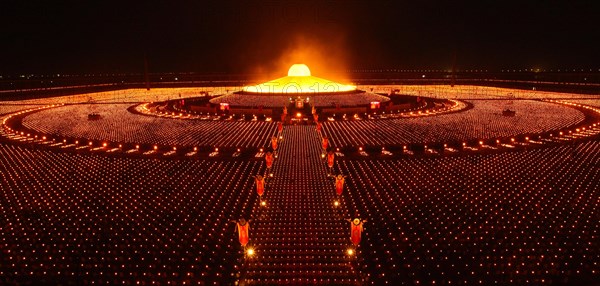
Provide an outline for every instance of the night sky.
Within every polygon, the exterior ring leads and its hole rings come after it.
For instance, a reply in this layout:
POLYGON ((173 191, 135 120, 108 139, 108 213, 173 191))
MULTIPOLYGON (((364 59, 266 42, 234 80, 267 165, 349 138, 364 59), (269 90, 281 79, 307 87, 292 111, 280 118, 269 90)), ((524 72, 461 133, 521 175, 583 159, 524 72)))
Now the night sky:
POLYGON ((394 1, 390 0, 288 1, 225 0, 211 1, 71 1, 5 0, 0 2, 0 27, 2 38, 0 49, 0 74, 35 73, 96 73, 111 72, 142 73, 145 53, 152 72, 216 72, 237 73, 270 72, 295 62, 305 62, 313 69, 450 69, 455 54, 458 68, 469 69, 537 68, 544 69, 569 68, 600 68, 599 27, 600 11, 592 1, 394 1))

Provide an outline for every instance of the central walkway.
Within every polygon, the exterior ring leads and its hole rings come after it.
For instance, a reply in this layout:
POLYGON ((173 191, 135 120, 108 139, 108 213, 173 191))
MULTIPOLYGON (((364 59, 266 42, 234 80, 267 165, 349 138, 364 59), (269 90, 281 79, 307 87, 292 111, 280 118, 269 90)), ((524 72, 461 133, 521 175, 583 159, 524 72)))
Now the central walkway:
POLYGON ((348 223, 342 220, 333 205, 335 194, 333 179, 327 177, 327 167, 321 156, 321 139, 314 126, 286 126, 282 134, 283 138, 279 143, 278 158, 274 161, 272 173, 275 177, 269 178, 263 199, 268 204, 256 213, 250 234, 250 245, 257 252, 254 256, 247 259, 241 272, 240 285, 289 284, 357 285, 363 283, 355 267, 354 258, 347 255, 346 250, 350 245, 348 223))

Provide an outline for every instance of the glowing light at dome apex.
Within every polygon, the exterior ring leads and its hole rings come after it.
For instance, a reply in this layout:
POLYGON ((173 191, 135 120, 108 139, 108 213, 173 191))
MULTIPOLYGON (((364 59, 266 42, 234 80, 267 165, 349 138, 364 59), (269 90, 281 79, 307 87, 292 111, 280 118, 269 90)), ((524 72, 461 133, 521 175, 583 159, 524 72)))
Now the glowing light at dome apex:
POLYGON ((345 85, 329 80, 317 77, 311 75, 310 69, 304 64, 293 64, 288 71, 288 76, 283 77, 259 84, 255 85, 245 86, 241 89, 245 92, 254 93, 332 93, 350 91, 356 90, 356 86, 352 85, 345 85))
POLYGON ((291 66, 288 71, 288 76, 311 76, 311 73, 309 67, 304 64, 295 64, 291 66))

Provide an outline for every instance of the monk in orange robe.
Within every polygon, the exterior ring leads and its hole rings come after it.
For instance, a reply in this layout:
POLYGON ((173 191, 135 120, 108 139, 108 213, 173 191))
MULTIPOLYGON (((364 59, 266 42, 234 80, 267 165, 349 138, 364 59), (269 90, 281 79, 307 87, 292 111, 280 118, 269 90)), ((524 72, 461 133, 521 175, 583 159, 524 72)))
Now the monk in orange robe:
POLYGON ((345 180, 345 176, 344 176, 340 174, 336 177, 335 178, 335 182, 336 192, 338 196, 342 196, 340 195, 342 194, 345 180))
POLYGON ((238 232, 240 245, 241 244, 244 249, 249 241, 249 234, 250 224, 251 220, 246 221, 244 218, 241 218, 237 221, 233 220, 232 222, 236 223, 236 227, 235 231, 238 232))
POLYGON ((350 239, 352 243, 353 243, 355 247, 358 246, 361 241, 361 237, 363 230, 364 230, 363 225, 367 220, 362 220, 358 218, 354 218, 353 220, 347 219, 348 222, 350 222, 350 227, 351 235, 350 239))
POLYGON ((264 192, 265 186, 265 179, 263 176, 259 175, 255 177, 256 187, 257 192, 259 196, 262 196, 264 192))
POLYGON ((271 145, 274 151, 277 150, 278 144, 278 140, 276 136, 273 136, 271 139, 271 145))
POLYGON ((272 167, 273 161, 273 154, 271 152, 267 152, 265 155, 266 164, 268 169, 270 169, 272 167))
POLYGON ((327 162, 328 166, 330 169, 333 168, 334 164, 335 154, 333 151, 329 151, 331 152, 328 152, 327 157, 327 162))

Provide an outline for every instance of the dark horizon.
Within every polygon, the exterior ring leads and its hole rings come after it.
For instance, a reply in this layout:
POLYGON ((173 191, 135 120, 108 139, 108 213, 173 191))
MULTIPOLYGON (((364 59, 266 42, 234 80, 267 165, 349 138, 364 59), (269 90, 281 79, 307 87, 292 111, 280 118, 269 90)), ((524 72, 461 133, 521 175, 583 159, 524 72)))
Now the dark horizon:
POLYGON ((416 2, 380 1, 376 3, 364 0, 346 1, 209 1, 181 1, 177 3, 113 2, 84 2, 68 1, 38 4, 34 2, 9 0, 2 4, 3 43, 1 47, 0 74, 109 73, 141 73, 144 68, 144 55, 148 58, 150 72, 169 72, 278 73, 290 63, 302 61, 322 74, 330 70, 363 69, 452 69, 455 57, 457 69, 594 69, 600 68, 600 58, 597 54, 598 32, 594 24, 598 11, 591 1, 567 1, 556 3, 504 1, 500 3, 462 2, 416 2))

